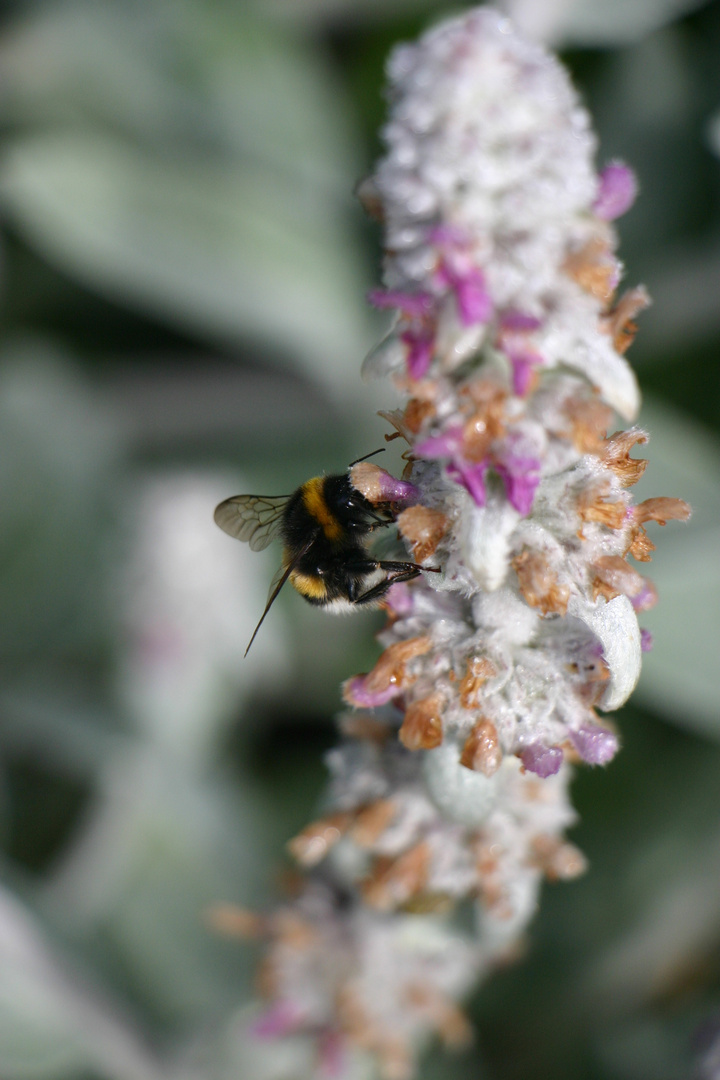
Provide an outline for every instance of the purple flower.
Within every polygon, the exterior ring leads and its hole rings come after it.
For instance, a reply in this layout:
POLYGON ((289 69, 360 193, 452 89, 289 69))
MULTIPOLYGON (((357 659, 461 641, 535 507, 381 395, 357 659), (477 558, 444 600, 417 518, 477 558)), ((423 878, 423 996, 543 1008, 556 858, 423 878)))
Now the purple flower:
POLYGON ((539 329, 542 324, 541 320, 535 316, 530 315, 517 311, 507 311, 502 316, 500 321, 502 330, 518 332, 530 332, 539 329))
POLYGON ((367 295, 368 302, 373 306, 379 309, 397 308, 409 316, 425 316, 432 313, 435 300, 431 293, 424 291, 413 293, 396 290, 373 289, 367 295))
POLYGON ((618 740, 615 734, 607 729, 595 724, 588 723, 583 725, 579 730, 570 732, 570 739, 578 753, 587 763, 596 765, 605 764, 614 757, 619 747, 618 740))
POLYGON ((513 371, 513 393, 520 397, 525 397, 531 388, 532 382, 532 375, 535 368, 541 361, 541 357, 536 353, 526 350, 508 351, 508 357, 511 363, 513 371))
POLYGON ((465 462, 462 458, 458 458, 446 467, 447 475, 455 481, 462 484, 470 494, 478 506, 483 507, 486 503, 485 474, 489 466, 487 459, 475 464, 465 462))
POLYGON ((455 291, 460 319, 465 327, 489 321, 492 313, 492 301, 487 289, 484 276, 481 270, 472 266, 462 273, 452 272, 445 268, 445 274, 449 283, 455 291))
POLYGON ((396 615, 403 616, 409 615, 413 610, 414 605, 413 598, 413 592, 405 582, 395 582, 388 591, 385 598, 388 605, 396 615))
POLYGON ((406 361, 409 375, 414 379, 420 379, 426 374, 432 360, 434 344, 434 336, 432 332, 424 328, 419 330, 409 329, 404 331, 400 336, 402 341, 407 347, 406 361))
POLYGON ((394 683, 384 686, 378 690, 368 690, 366 684, 366 676, 358 675, 346 681, 343 690, 344 699, 356 707, 367 708, 374 708, 386 704, 403 691, 402 687, 394 683))
POLYGON ((463 446, 463 428, 461 424, 456 424, 446 429, 443 433, 426 438, 414 447, 418 455, 430 459, 434 459, 446 457, 457 457, 461 455, 463 446))
POLYGON ((511 504, 521 515, 525 516, 530 513, 534 499, 535 492, 540 481, 540 461, 533 457, 508 453, 496 461, 494 466, 504 483, 508 499, 511 504))
POLYGON ((637 182, 634 174, 628 166, 619 161, 612 161, 601 171, 598 194, 593 207, 595 214, 600 218, 607 221, 613 220, 622 215, 630 208, 634 201, 637 193, 637 182))
POLYGON ((280 1000, 275 1002, 255 1020, 251 1027, 251 1034, 258 1038, 273 1038, 283 1036, 297 1029, 301 1021, 301 1011, 295 1003, 280 1000))
POLYGON ((455 292, 461 324, 466 327, 489 321, 492 314, 492 302, 483 272, 473 261, 467 250, 468 241, 462 230, 449 226, 440 226, 432 229, 429 234, 429 241, 440 249, 441 255, 435 278, 438 285, 451 288, 455 292))
POLYGON ((512 452, 505 447, 496 455, 488 455, 478 462, 469 461, 463 454, 463 429, 461 425, 454 425, 441 434, 424 439, 416 448, 418 454, 428 459, 451 458, 445 470, 451 478, 465 487, 479 507, 486 504, 485 478, 488 468, 493 467, 503 481, 509 502, 524 516, 530 512, 537 487, 540 481, 540 463, 537 458, 512 452))
POLYGON ((558 772, 563 762, 563 752, 557 747, 546 747, 539 743, 533 743, 524 749, 520 755, 522 763, 526 770, 535 774, 544 779, 558 772))
POLYGON ((335 1080, 343 1075, 345 1068, 345 1047, 342 1035, 337 1031, 329 1030, 320 1037, 318 1055, 321 1074, 329 1080, 335 1080))

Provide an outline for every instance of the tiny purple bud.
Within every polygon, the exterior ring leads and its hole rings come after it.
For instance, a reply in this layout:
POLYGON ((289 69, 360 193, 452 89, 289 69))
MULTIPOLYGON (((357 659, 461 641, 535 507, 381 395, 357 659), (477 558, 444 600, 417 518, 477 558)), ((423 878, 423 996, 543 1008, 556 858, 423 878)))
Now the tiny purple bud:
POLYGON ((252 1023, 250 1030, 251 1034, 260 1039, 280 1037, 287 1034, 297 1028, 302 1018, 301 1011, 296 1004, 288 1001, 276 1001, 252 1023))
POLYGON ((433 226, 428 233, 428 241, 436 246, 446 248, 461 248, 467 244, 468 237, 466 231, 454 225, 447 224, 433 226))
POLYGON ((532 376, 539 359, 530 353, 518 353, 510 354, 513 373, 513 391, 516 396, 521 397, 525 397, 528 393, 532 384, 532 376))
POLYGON ((390 588, 386 594, 385 599, 390 609, 398 616, 405 616, 412 613, 414 606, 413 593, 407 583, 403 582, 395 582, 390 588))
POLYGON ((348 703, 361 708, 374 708, 386 704, 403 691, 402 687, 393 683, 375 691, 368 691, 366 687, 366 676, 358 675, 346 681, 343 687, 343 697, 348 703))
POLYGON ((527 771, 531 772, 544 779, 558 772, 563 761, 563 752, 557 747, 546 747, 539 743, 534 743, 524 749, 520 755, 522 763, 527 771))
POLYGON ((434 304, 434 298, 430 293, 422 291, 417 293, 404 292, 400 290, 391 290, 373 289, 367 295, 368 302, 373 306, 379 309, 397 308, 408 315, 422 316, 431 314, 434 304))
POLYGON ((630 208, 634 201, 637 193, 637 183, 635 175, 629 167, 620 161, 609 162, 601 172, 599 190, 593 208, 596 215, 603 220, 610 221, 615 219, 623 214, 630 208))
POLYGON ((600 765, 609 762, 615 755, 619 747, 618 740, 614 733, 596 724, 585 724, 579 730, 570 732, 570 740, 584 761, 590 764, 600 765))
POLYGON ((647 628, 641 628, 641 650, 644 652, 648 652, 652 650, 654 642, 652 633, 647 628))
POLYGON ((542 324, 541 320, 534 316, 515 311, 508 311, 503 314, 500 321, 503 330, 526 332, 530 332, 539 329, 542 324))
POLYGON ((430 459, 449 457, 453 457, 461 453, 463 440, 463 430, 462 425, 454 425, 441 434, 429 437, 415 446, 415 454, 430 459))
POLYGON ((636 594, 630 597, 633 608, 636 612, 640 612, 648 610, 654 606, 657 601, 657 591, 650 581, 646 581, 636 594))
POLYGON ((328 1031, 320 1036, 318 1054, 321 1075, 329 1080, 337 1080, 345 1074, 345 1049, 343 1037, 336 1031, 328 1031))

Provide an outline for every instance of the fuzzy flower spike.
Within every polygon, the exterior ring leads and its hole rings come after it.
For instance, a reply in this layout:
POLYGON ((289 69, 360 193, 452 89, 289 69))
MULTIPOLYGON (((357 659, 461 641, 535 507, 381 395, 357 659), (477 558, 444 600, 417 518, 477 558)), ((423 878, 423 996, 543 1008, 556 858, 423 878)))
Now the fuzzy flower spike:
MULTIPOLYGON (((632 202, 636 184, 628 167, 615 161, 597 176, 591 127, 561 65, 539 45, 521 39, 499 13, 485 7, 439 25, 414 45, 397 48, 389 61, 391 115, 384 131, 386 154, 360 192, 365 204, 385 225, 384 281, 370 302, 395 311, 393 329, 365 365, 371 373, 389 375, 404 399, 403 408, 384 414, 408 445, 407 491, 397 488, 398 527, 415 561, 440 570, 390 589, 382 654, 371 672, 347 680, 341 745, 328 756, 331 779, 324 813, 291 842, 290 851, 306 875, 294 900, 255 926, 269 940, 262 981, 269 1003, 255 1024, 256 1037, 278 1050, 288 1038, 307 1055, 307 1075, 409 1080, 418 1050, 434 1032, 452 1046, 470 1035, 458 1004, 477 979, 514 950, 536 906, 541 879, 569 878, 583 870, 583 857, 562 835, 574 816, 566 795, 571 762, 606 764, 618 749, 618 736, 602 714, 623 705, 638 679, 643 642, 636 615, 655 602, 655 590, 637 568, 654 550, 645 524, 688 517, 689 508, 678 499, 654 498, 634 506, 630 492, 646 465, 630 453, 648 437, 635 427, 609 435, 615 414, 632 423, 640 405, 635 378, 623 355, 633 335, 632 318, 648 301, 642 288, 615 297, 621 273, 611 221, 632 202), (475 909, 475 936, 454 926, 451 915, 460 903, 475 909)), ((365 462, 352 481, 371 502, 386 488, 375 465, 365 462)))

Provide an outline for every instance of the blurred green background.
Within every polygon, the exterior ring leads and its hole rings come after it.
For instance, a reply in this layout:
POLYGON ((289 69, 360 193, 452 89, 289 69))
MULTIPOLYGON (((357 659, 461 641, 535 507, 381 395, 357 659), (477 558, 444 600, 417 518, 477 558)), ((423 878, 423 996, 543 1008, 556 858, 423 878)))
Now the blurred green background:
MULTIPOLYGON (((331 621, 288 594, 274 608, 246 661, 241 656, 262 608, 277 554, 253 555, 213 527, 213 505, 238 490, 283 494, 317 471, 333 471, 382 444, 385 427, 374 410, 396 406, 389 387, 360 383, 360 362, 385 325, 363 302, 378 275, 379 237, 351 195, 379 152, 384 59, 392 45, 459 6, 420 0, 7 0, 0 16, 0 666, 0 1078, 10 1080, 250 1080, 236 1035, 237 1012, 249 997, 255 950, 209 933, 202 912, 218 899, 259 907, 274 895, 285 842, 312 816, 321 792, 340 680, 373 662, 375 615, 331 621)), ((638 170, 642 196, 620 226, 628 283, 645 282, 655 299, 630 355, 644 388, 651 463, 638 496, 681 495, 696 509, 690 526, 668 525, 651 569, 662 603, 643 620, 656 636, 640 688, 618 719, 625 748, 610 768, 578 774, 573 793, 581 818, 572 837, 591 859, 586 877, 546 890, 522 960, 480 989, 470 1007, 479 1027, 476 1045, 459 1059, 431 1053, 422 1080, 686 1080, 720 1021, 720 185, 720 5, 687 0, 513 0, 507 8, 559 47, 597 123, 603 160, 621 156, 638 170)))

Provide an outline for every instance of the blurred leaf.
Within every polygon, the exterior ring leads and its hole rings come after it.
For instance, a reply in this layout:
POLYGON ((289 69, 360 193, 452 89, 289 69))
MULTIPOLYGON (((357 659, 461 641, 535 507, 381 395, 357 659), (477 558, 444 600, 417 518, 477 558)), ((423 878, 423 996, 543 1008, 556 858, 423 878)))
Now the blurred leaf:
POLYGON ((75 972, 55 956, 43 934, 28 912, 4 890, 0 890, 0 1075, 11 1080, 76 1080, 79 1074, 92 1073, 106 1080, 161 1080, 165 1073, 124 1017, 92 987, 83 984, 75 972))
POLYGON ((5 348, 0 373, 0 494, 4 511, 0 525, 0 650, 8 657, 37 660, 38 650, 65 655, 87 644, 96 649, 102 640, 100 626, 104 613, 103 591, 100 586, 104 536, 119 445, 112 424, 62 355, 40 342, 28 342, 5 348))
POLYGON ((259 10, 269 11, 275 16, 279 16, 296 22, 323 21, 335 23, 361 25, 367 28, 368 23, 385 22, 403 15, 415 15, 437 10, 457 11, 457 6, 445 0, 253 0, 254 6, 259 10))
POLYGON ((249 991, 250 948, 243 941, 229 942, 210 929, 205 917, 210 906, 225 901, 254 907, 267 900, 266 813, 255 785, 249 776, 232 792, 218 773, 201 777, 151 743, 136 743, 118 751, 98 778, 98 796, 94 813, 39 897, 48 916, 79 944, 105 953, 108 969, 121 971, 126 985, 147 1010, 164 1022, 183 1025, 207 1021, 222 1014, 249 991))
POLYGON ((638 501, 655 494, 685 498, 693 508, 693 518, 686 524, 670 522, 661 533, 651 526, 652 537, 658 548, 647 571, 661 594, 657 607, 642 615, 641 623, 653 632, 654 648, 644 657, 643 671, 637 693, 639 700, 652 705, 660 714, 709 736, 720 739, 720 666, 717 661, 720 632, 720 443, 693 422, 666 406, 651 402, 643 409, 642 422, 652 434, 647 456, 651 463, 635 492, 638 501))
POLYGON ((309 200, 281 179, 248 166, 230 171, 188 162, 151 161, 127 145, 93 136, 67 134, 20 140, 9 146, 0 169, 0 190, 7 212, 43 253, 88 284, 190 330, 227 342, 249 338, 269 344, 298 359, 311 375, 338 391, 357 381, 356 364, 370 342, 362 313, 363 283, 351 254, 354 249, 321 200, 309 200))
POLYGON ((320 50, 309 40, 287 34, 246 5, 176 0, 171 6, 154 0, 72 0, 40 6, 6 30, 0 48, 4 93, 0 111, 15 126, 92 125, 113 133, 124 131, 151 148, 163 147, 227 159, 250 159, 283 168, 298 184, 320 188, 345 202, 360 168, 341 91, 320 50))
POLYGON ((349 115, 318 49, 285 34, 243 7, 182 0, 175 4, 75 0, 39 8, 31 19, 16 26, 0 49, 5 91, 3 110, 15 133, 0 161, 0 189, 6 214, 40 253, 89 287, 189 332, 231 345, 250 340, 304 367, 311 375, 344 394, 356 379, 356 365, 371 343, 371 324, 361 300, 366 284, 348 219, 352 187, 360 171, 350 135, 349 115))
POLYGON ((536 36, 555 45, 598 46, 617 46, 640 39, 658 28, 703 5, 708 0, 505 0, 504 7, 519 27, 536 36))

